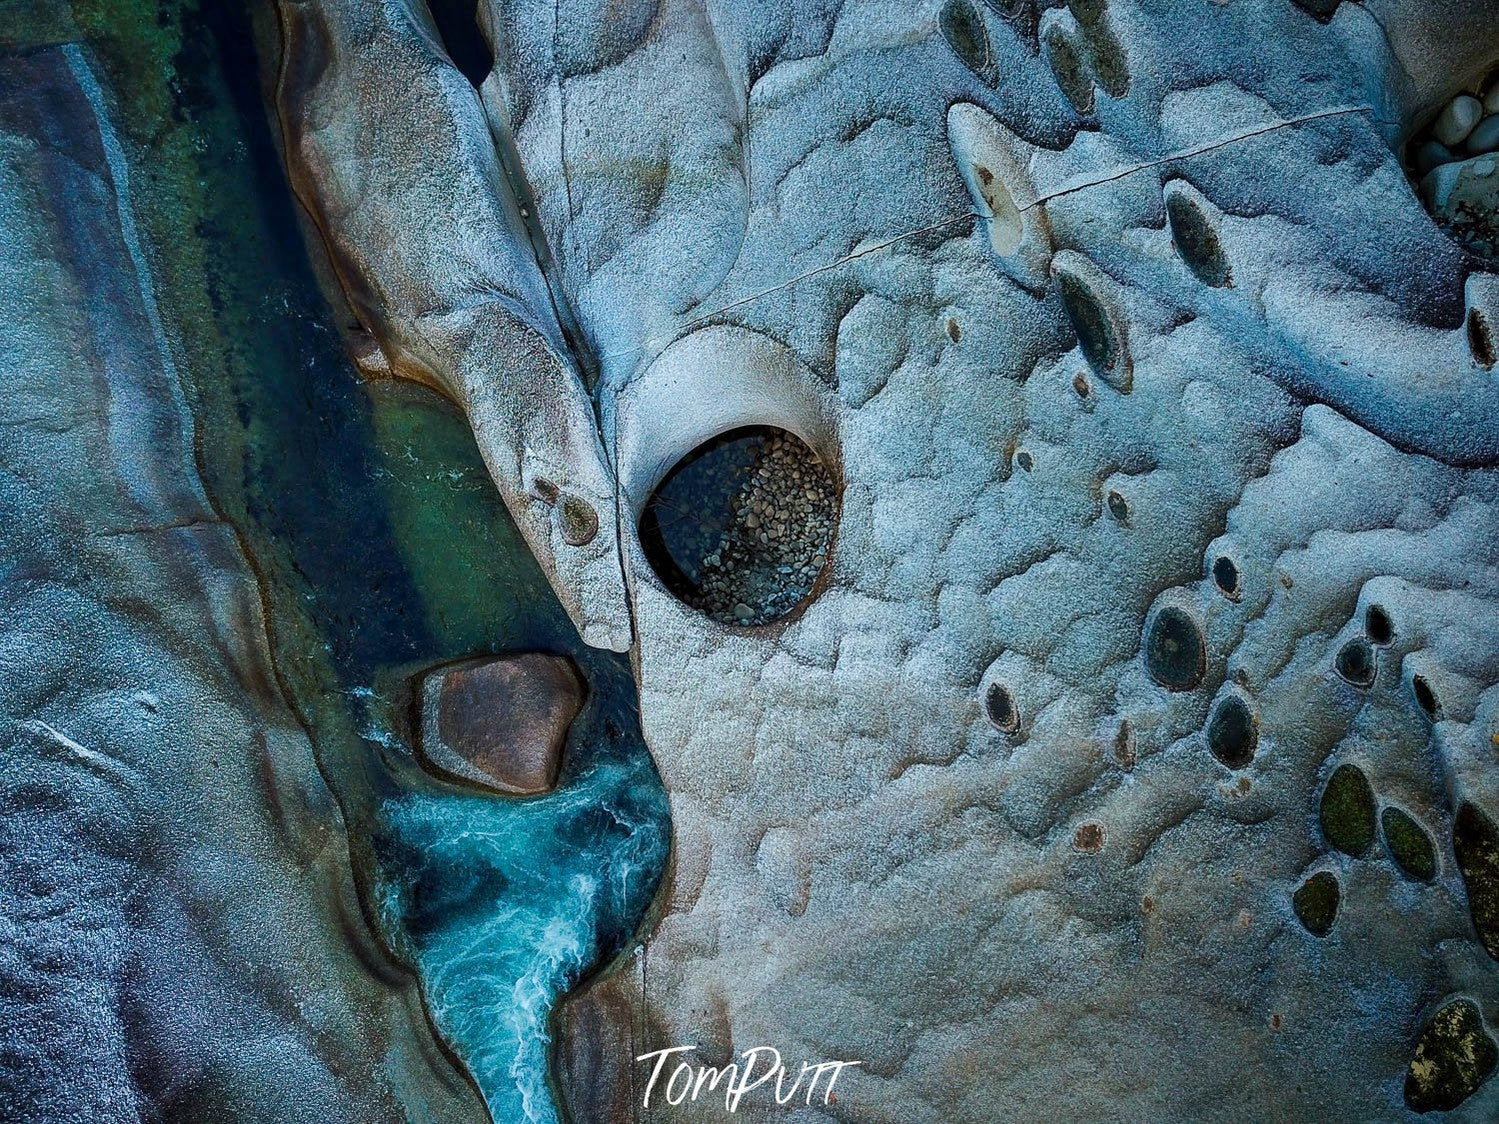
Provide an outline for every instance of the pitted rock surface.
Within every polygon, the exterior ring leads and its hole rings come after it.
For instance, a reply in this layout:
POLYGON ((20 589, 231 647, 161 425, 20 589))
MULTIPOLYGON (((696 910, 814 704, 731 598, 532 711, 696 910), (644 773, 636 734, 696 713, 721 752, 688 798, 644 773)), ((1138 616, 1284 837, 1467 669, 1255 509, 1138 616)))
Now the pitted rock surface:
MULTIPOLYGON (((1422 1020, 1450 994, 1466 995, 1494 1025, 1499 973, 1474 928, 1473 887, 1445 857, 1432 883, 1406 879, 1380 846, 1344 855, 1321 832, 1317 804, 1335 768, 1357 766, 1378 806, 1398 805, 1448 847, 1458 806, 1498 816, 1499 394, 1469 324, 1492 321, 1499 289, 1423 209, 1397 154, 1409 131, 1499 59, 1494 4, 1091 1, 1066 6, 859 2, 808 7, 641 4, 603 31, 591 5, 480 4, 497 69, 476 95, 446 65, 422 17, 389 0, 370 18, 338 3, 320 6, 336 73, 347 50, 414 58, 445 99, 436 123, 406 112, 438 99, 370 72, 389 100, 378 167, 321 160, 361 128, 361 110, 285 80, 280 101, 335 243, 347 206, 393 237, 353 269, 358 278, 456 244, 433 220, 455 191, 515 193, 514 179, 463 177, 433 197, 393 189, 492 130, 513 142, 550 260, 550 300, 568 309, 598 373, 592 388, 614 485, 644 728, 672 801, 675 860, 642 955, 608 980, 611 1010, 632 1009, 632 1053, 689 1043, 712 1065, 764 1043, 795 1059, 861 1059, 832 1104, 790 1114, 878 1122, 1115 1117, 1399 1117, 1422 1020), (793 423, 841 467, 842 509, 826 588, 783 629, 733 630, 682 604, 656 580, 634 537, 633 517, 675 458, 732 425, 793 423), (1325 869, 1342 892, 1308 932, 1292 896, 1325 869), (1251 716, 1215 756, 1212 716, 1239 704, 1251 716)), ((492 411, 531 376, 501 360, 452 382, 484 396, 475 429, 496 465, 521 455, 492 411)), ((582 1119, 632 1080, 628 1055, 612 1069, 571 1070, 566 1094, 582 1119)), ((436 280, 437 309, 471 309, 514 251, 436 280)), ((1499 1091, 1485 1083, 1460 1106, 1474 1120, 1499 1114, 1499 1091)), ((497 280, 508 310, 547 320, 552 310, 497 280)), ((406 329, 399 313, 364 325, 397 352, 406 329)), ((577 573, 554 566, 557 584, 581 605, 577 573)), ((1469 816, 1474 872, 1489 861, 1469 816)), ((706 1103, 659 1118, 716 1118, 706 1103)))

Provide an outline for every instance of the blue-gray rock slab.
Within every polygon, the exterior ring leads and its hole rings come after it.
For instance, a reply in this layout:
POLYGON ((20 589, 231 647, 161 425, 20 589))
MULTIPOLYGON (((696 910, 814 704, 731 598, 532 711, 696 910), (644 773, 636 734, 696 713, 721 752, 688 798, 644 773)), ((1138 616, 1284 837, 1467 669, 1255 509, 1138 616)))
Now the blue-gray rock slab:
POLYGON ((308 740, 274 684, 255 580, 232 530, 217 515, 196 475, 193 429, 170 340, 170 295, 153 276, 131 202, 131 166, 109 120, 108 101, 82 49, 66 45, 0 57, 0 600, 0 1084, 0 1116, 29 1120, 235 1119, 245 1121, 482 1120, 483 1106, 432 1038, 414 982, 370 936, 359 910, 341 814, 319 774, 308 740))

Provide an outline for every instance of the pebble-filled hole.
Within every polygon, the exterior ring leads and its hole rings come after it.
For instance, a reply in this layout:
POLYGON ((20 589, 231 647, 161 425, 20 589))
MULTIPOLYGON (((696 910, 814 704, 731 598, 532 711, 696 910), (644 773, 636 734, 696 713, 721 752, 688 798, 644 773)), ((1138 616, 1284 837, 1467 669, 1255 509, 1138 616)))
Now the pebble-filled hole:
POLYGON ((787 616, 809 598, 830 555, 838 512, 838 491, 832 472, 798 436, 770 426, 733 430, 708 441, 683 458, 658 485, 640 516, 640 539, 648 561, 667 589, 684 602, 720 622, 743 626, 763 625, 787 616))

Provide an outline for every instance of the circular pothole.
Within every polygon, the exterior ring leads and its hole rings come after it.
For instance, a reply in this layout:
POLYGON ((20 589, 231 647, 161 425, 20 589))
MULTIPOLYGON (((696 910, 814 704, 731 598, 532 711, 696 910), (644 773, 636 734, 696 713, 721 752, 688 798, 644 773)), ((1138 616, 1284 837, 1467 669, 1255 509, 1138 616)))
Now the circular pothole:
POLYGON ((642 547, 654 572, 674 596, 719 622, 743 626, 763 625, 788 616, 808 599, 830 555, 838 514, 838 489, 832 473, 805 442, 789 432, 771 426, 737 429, 716 437, 688 454, 665 476, 645 505, 639 522, 642 547))

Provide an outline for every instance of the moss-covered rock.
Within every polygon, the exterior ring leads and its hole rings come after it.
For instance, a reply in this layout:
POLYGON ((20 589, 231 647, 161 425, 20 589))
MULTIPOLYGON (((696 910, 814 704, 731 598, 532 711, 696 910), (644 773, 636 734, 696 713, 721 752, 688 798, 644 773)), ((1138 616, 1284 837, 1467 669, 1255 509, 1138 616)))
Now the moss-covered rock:
POLYGON ((1410 814, 1397 807, 1385 807, 1381 816, 1381 823, 1387 848, 1392 858, 1400 869, 1410 877, 1423 881, 1429 881, 1435 877, 1437 865, 1435 848, 1431 836, 1410 814))
POLYGON ((1319 937, 1324 937, 1331 931, 1341 902, 1341 889, 1337 877, 1329 871, 1321 871, 1310 876, 1292 895, 1293 908, 1302 925, 1310 932, 1319 937))
POLYGON ((1453 846, 1456 859, 1466 887, 1471 917, 1480 939, 1491 956, 1499 960, 1499 830, 1488 816, 1473 804, 1465 802, 1459 808, 1453 824, 1453 846))
POLYGON ((1418 1113, 1450 1110, 1460 1105, 1482 1085, 1499 1059, 1499 1050, 1485 1028, 1478 1007, 1469 999, 1458 999, 1447 1004, 1434 1014, 1420 1036, 1406 1078, 1404 1094, 1407 1105, 1418 1113))
POLYGON ((1355 765, 1345 763, 1334 770, 1323 792, 1320 805, 1320 821, 1323 833, 1330 845, 1347 854, 1358 857, 1366 853, 1375 836, 1375 802, 1372 788, 1364 772, 1355 765))

